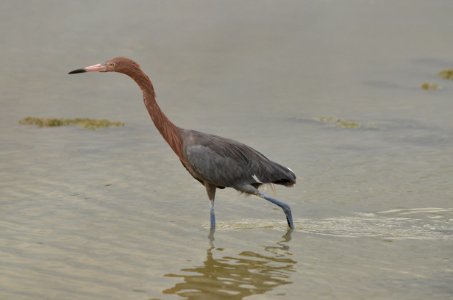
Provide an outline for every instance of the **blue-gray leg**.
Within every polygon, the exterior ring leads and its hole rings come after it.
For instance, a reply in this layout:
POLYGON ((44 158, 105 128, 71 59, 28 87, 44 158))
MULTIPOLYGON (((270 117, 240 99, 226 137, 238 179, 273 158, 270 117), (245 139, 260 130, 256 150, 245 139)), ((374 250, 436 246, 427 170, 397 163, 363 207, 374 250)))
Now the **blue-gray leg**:
POLYGON ((259 193, 258 195, 264 199, 282 208, 283 212, 285 213, 288 225, 291 229, 295 229, 294 224, 293 222, 291 210, 289 205, 277 199, 271 197, 263 193, 259 193))
POLYGON ((261 192, 256 188, 251 185, 246 184, 248 185, 243 185, 235 186, 234 188, 239 191, 250 194, 253 194, 259 196, 264 199, 282 208, 283 212, 285 213, 288 225, 291 230, 295 228, 290 207, 289 205, 281 201, 271 197, 261 192))
POLYGON ((213 230, 215 229, 216 225, 215 215, 214 204, 214 200, 210 200, 210 229, 213 230))
POLYGON ((214 231, 216 226, 215 216, 214 205, 215 198, 216 186, 206 183, 205 186, 211 206, 210 207, 210 227, 211 231, 214 231))

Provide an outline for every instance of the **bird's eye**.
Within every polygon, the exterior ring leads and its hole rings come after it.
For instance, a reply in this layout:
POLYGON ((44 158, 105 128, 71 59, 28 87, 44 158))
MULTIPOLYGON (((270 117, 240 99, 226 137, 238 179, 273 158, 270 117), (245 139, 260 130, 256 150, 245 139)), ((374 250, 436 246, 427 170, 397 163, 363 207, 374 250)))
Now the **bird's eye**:
POLYGON ((115 63, 109 63, 108 66, 112 68, 116 67, 115 66, 115 63))

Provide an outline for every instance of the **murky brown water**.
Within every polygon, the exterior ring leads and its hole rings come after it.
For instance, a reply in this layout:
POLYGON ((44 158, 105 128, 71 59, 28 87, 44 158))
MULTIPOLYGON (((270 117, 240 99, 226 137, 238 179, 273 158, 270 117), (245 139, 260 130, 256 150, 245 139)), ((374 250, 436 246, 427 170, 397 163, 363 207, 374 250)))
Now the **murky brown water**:
POLYGON ((448 299, 453 297, 453 99, 453 83, 436 77, 439 70, 453 67, 451 37, 453 5, 450 1, 346 1, 222 1, 1 1, 0 6, 1 71, 0 76, 0 299, 315 299, 448 299), (72 69, 97 63, 121 54, 138 60, 154 81, 161 106, 176 124, 244 141, 297 172, 299 182, 292 190, 278 187, 276 196, 292 205, 297 230, 288 234, 282 212, 260 199, 238 195, 234 190, 218 191, 216 209, 219 226, 213 242, 208 239, 208 201, 203 188, 188 175, 152 125, 142 104, 140 92, 131 80, 118 74, 65 75, 72 69), (86 117, 125 121, 126 127, 93 131, 70 127, 40 129, 19 125, 17 121, 29 115, 40 117, 86 117), (361 128, 347 129, 317 121, 325 116, 357 121, 361 128), (426 92, 419 87, 424 82, 437 83, 441 89, 426 92))

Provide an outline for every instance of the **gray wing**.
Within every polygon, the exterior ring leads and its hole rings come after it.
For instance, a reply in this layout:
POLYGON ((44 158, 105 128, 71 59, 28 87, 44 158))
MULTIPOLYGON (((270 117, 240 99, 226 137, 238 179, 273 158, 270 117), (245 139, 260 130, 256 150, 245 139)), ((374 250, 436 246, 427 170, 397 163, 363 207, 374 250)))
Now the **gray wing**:
POLYGON ((287 168, 270 160, 262 154, 254 149, 246 145, 233 140, 228 139, 195 131, 189 131, 186 140, 187 142, 184 147, 186 157, 191 166, 198 175, 198 179, 215 185, 218 187, 235 187, 247 184, 257 187, 262 184, 269 183, 281 184, 290 186, 295 183, 295 174, 287 168))

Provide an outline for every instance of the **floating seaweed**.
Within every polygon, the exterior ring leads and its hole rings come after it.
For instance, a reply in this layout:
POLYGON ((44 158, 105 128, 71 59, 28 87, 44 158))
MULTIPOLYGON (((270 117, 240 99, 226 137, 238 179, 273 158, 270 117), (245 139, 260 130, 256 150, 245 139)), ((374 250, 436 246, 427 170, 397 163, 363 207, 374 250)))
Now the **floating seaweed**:
POLYGON ((73 125, 88 129, 95 129, 109 127, 122 127, 125 125, 123 122, 111 121, 104 119, 75 118, 74 119, 56 118, 43 118, 31 117, 29 116, 19 121, 20 124, 27 125, 35 125, 38 127, 53 127, 68 126, 73 125))
POLYGON ((447 80, 453 80, 453 69, 445 69, 447 70, 443 70, 438 73, 439 77, 440 77, 447 80))
POLYGON ((439 89, 439 88, 438 84, 434 83, 432 83, 424 82, 426 83, 422 83, 420 87, 424 90, 433 90, 431 91, 435 90, 439 89))
POLYGON ((356 128, 360 128, 361 126, 362 125, 358 122, 353 120, 340 119, 336 117, 332 116, 322 116, 317 119, 317 120, 322 123, 326 124, 330 124, 340 128, 349 128, 347 129, 356 128))

